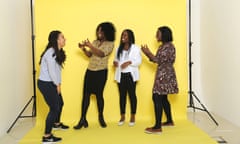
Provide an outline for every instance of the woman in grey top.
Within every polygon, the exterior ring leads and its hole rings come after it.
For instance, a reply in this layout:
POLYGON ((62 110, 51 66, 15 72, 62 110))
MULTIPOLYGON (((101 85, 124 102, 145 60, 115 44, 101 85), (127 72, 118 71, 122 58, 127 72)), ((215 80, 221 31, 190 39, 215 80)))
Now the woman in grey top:
POLYGON ((63 101, 61 93, 61 70, 65 61, 66 57, 64 50, 61 48, 65 46, 65 39, 63 34, 59 31, 52 31, 49 35, 48 40, 48 44, 46 48, 43 52, 39 63, 40 65, 40 75, 38 81, 38 87, 42 94, 45 100, 45 101, 49 107, 49 112, 46 119, 45 128, 45 133, 41 141, 45 143, 50 142, 54 142, 61 141, 61 138, 53 136, 51 132, 53 127, 54 128, 63 129, 68 129, 69 127, 61 123, 60 120, 63 105, 63 101))
POLYGON ((174 125, 171 114, 171 107, 169 102, 167 98, 168 94, 174 94, 178 93, 178 88, 175 70, 173 66, 173 65, 175 61, 176 54, 175 53, 175 47, 172 43, 173 38, 172 37, 172 32, 170 28, 166 26, 163 26, 158 28, 156 36, 158 42, 162 42, 162 45, 160 45, 157 51, 156 55, 153 55, 149 49, 147 45, 142 46, 142 50, 144 54, 148 57, 150 61, 157 64, 157 68, 152 94, 153 92, 153 94, 152 98, 154 103, 155 117, 155 125, 152 127, 146 128, 145 131, 147 133, 153 133, 157 134, 162 132, 161 126, 172 126, 174 125), (163 109, 166 114, 167 121, 163 123, 161 123, 162 115, 162 113, 163 109))

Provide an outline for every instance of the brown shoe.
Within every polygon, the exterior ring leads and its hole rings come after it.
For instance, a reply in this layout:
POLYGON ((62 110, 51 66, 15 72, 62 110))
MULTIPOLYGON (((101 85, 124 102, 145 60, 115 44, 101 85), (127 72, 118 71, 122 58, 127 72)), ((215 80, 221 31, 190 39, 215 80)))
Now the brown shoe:
POLYGON ((157 128, 150 127, 145 129, 145 133, 152 134, 160 134, 162 131, 162 129, 160 128, 157 129, 157 128))
POLYGON ((163 126, 174 126, 174 123, 172 122, 164 122, 160 125, 163 126))

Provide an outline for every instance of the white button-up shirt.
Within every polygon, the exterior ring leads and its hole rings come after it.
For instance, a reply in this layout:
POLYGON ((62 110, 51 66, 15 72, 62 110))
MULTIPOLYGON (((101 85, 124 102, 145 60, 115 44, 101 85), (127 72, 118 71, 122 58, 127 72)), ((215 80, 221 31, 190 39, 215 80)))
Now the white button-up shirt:
POLYGON ((125 73, 130 72, 132 76, 133 80, 134 81, 135 81, 139 80, 140 76, 139 71, 139 65, 141 64, 142 60, 140 48, 137 45, 133 44, 132 44, 128 51, 123 50, 118 60, 117 55, 118 48, 116 51, 115 57, 114 61, 118 62, 118 67, 116 68, 115 75, 115 80, 119 83, 120 83, 121 77, 121 73, 125 73), (121 64, 128 61, 131 61, 131 64, 127 67, 125 69, 121 69, 121 64))

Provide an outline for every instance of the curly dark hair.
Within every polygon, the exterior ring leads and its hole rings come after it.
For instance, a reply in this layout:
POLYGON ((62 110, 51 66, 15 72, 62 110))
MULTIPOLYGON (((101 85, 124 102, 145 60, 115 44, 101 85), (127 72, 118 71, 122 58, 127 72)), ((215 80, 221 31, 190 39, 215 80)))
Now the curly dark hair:
POLYGON ((114 41, 115 39, 115 33, 116 31, 114 25, 110 22, 102 22, 104 23, 100 23, 97 27, 96 32, 96 36, 99 29, 100 27, 103 32, 105 36, 107 41, 114 41))
POLYGON ((51 31, 48 38, 48 43, 44 51, 42 52, 41 57, 39 63, 40 65, 41 63, 42 58, 45 53, 49 48, 53 48, 54 50, 53 58, 55 55, 56 57, 55 59, 57 63, 63 67, 63 65, 66 59, 66 55, 64 50, 62 48, 60 49, 58 48, 58 44, 57 42, 58 38, 61 33, 61 31, 57 30, 53 31, 51 31))

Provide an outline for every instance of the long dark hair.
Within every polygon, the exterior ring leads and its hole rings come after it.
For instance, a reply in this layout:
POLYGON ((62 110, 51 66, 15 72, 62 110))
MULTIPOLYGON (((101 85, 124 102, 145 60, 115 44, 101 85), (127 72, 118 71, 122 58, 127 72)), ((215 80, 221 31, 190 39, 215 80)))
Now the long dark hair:
POLYGON ((57 30, 50 32, 48 39, 48 43, 44 51, 42 52, 41 57, 39 63, 40 65, 41 63, 42 58, 45 53, 49 48, 53 48, 54 50, 54 54, 52 55, 53 57, 56 56, 56 58, 55 59, 58 64, 63 67, 64 62, 66 59, 65 51, 61 48, 60 50, 58 47, 58 41, 57 43, 58 38, 61 33, 60 31, 57 30))
POLYGON ((158 29, 161 33, 162 34, 161 39, 162 42, 164 43, 168 42, 172 42, 173 40, 172 32, 170 28, 166 26, 161 26, 163 27, 159 27, 158 29))
POLYGON ((116 31, 114 25, 110 22, 104 22, 102 23, 97 26, 96 32, 96 36, 99 29, 100 27, 103 32, 107 41, 114 41, 115 39, 115 33, 116 31))
MULTIPOLYGON (((135 39, 133 31, 129 29, 125 29, 125 31, 124 29, 121 35, 121 39, 124 32, 127 32, 129 41, 129 46, 131 49, 131 45, 135 43, 135 39)), ((123 44, 120 38, 120 43, 117 53, 117 58, 119 59, 122 52, 124 48, 124 42, 123 44)))

